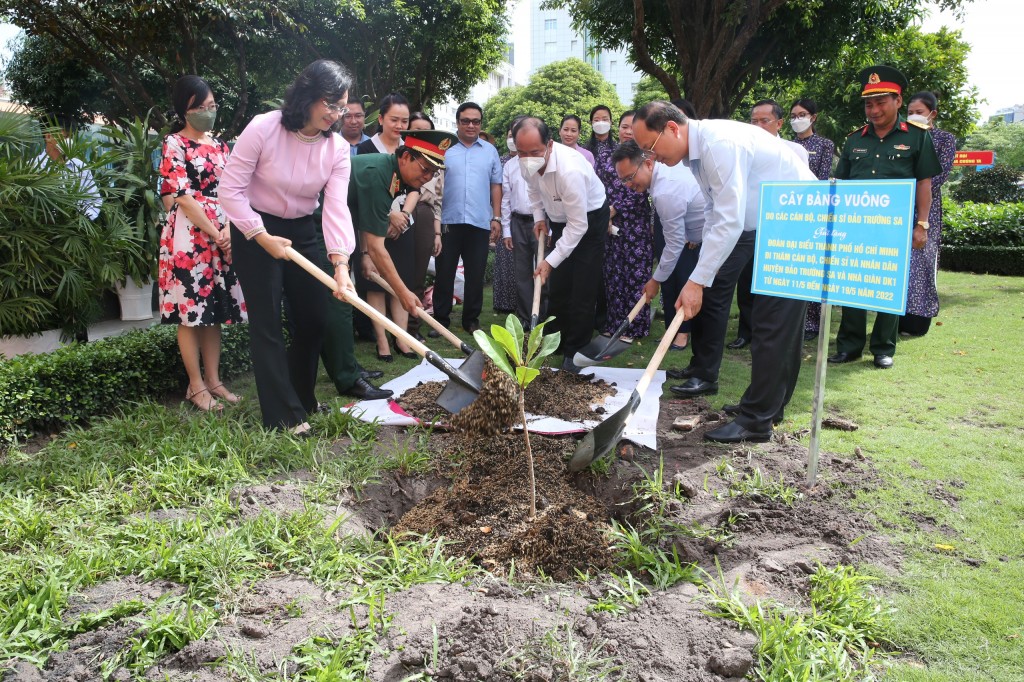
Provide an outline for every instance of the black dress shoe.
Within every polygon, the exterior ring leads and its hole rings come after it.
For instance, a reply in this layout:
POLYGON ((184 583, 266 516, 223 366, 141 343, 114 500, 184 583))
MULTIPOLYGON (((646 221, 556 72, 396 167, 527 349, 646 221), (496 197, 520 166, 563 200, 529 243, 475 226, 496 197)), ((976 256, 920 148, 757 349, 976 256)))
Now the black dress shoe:
POLYGON ((750 340, 743 337, 737 337, 737 338, 728 344, 727 343, 727 348, 732 349, 741 349, 746 347, 750 344, 750 340))
POLYGON ((693 368, 688 366, 688 367, 681 369, 670 369, 666 371, 667 376, 672 379, 678 380, 682 380, 691 378, 693 372, 693 368))
POLYGON ((719 386, 717 381, 709 381, 701 379, 697 377, 690 377, 683 385, 671 386, 670 389, 674 394, 689 397, 717 393, 719 386))
POLYGON ((894 361, 892 356, 886 355, 875 355, 873 362, 874 366, 881 369, 888 369, 893 367, 894 361))
POLYGON ((837 352, 837 353, 827 358, 827 362, 834 364, 841 364, 858 360, 861 356, 861 353, 855 353, 837 352))
POLYGON ((375 387, 363 378, 359 378, 349 389, 344 392, 347 395, 354 396, 366 400, 377 400, 391 397, 394 391, 375 387))
POLYGON ((391 354, 381 354, 378 349, 376 352, 377 359, 383 362, 391 363, 395 360, 391 354))
POLYGON ((428 332, 427 336, 434 339, 438 338, 442 335, 437 331, 433 329, 432 329, 428 332))
POLYGON ((757 432, 748 430, 733 421, 723 426, 708 432, 704 433, 704 439, 708 441, 722 443, 757 442, 767 442, 771 439, 772 433, 770 430, 766 432, 757 432))
POLYGON ((465 331, 471 334, 475 331, 481 329, 479 323, 473 322, 464 327, 465 331))
MULTIPOLYGON (((725 415, 733 417, 737 416, 740 412, 740 404, 727 404, 723 406, 721 410, 725 415)), ((778 414, 773 417, 772 421, 773 425, 779 425, 783 420, 783 415, 778 414)))
POLYGON ((360 367, 359 372, 359 377, 365 380, 378 379, 383 377, 384 373, 379 370, 369 370, 360 367))

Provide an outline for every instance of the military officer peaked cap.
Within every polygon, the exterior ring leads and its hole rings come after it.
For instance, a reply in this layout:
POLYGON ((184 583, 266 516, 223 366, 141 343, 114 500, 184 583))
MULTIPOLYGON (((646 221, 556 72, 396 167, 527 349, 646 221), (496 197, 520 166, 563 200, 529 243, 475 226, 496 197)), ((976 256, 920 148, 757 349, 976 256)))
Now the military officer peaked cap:
POLYGON ((450 132, 433 130, 405 130, 400 133, 406 147, 421 154, 427 162, 441 170, 445 169, 444 157, 447 150, 458 141, 457 136, 450 132))
POLYGON ((861 97, 865 98, 885 94, 895 94, 900 95, 908 88, 908 82, 905 76, 898 70, 892 67, 883 65, 875 65, 864 69, 860 72, 858 77, 862 87, 861 97))

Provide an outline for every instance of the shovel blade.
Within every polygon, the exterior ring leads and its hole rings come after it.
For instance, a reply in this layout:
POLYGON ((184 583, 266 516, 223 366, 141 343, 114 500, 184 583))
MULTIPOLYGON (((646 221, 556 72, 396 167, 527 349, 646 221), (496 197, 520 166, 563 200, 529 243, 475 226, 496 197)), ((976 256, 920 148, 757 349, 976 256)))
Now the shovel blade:
POLYGON ((569 466, 570 471, 575 472, 583 470, 594 461, 604 456, 613 449, 619 441, 630 418, 640 405, 641 399, 640 393, 634 390, 625 405, 584 436, 578 445, 570 461, 569 466))
POLYGON ((479 392, 482 385, 486 357, 481 351, 476 350, 462 363, 458 370, 458 374, 470 384, 475 387, 474 391, 454 378, 450 379, 436 401, 437 404, 452 414, 456 414, 476 400, 479 396, 479 392))
POLYGON ((577 366, 586 367, 597 365, 618 355, 630 348, 631 344, 622 341, 614 337, 610 339, 602 336, 598 336, 588 344, 579 350, 572 360, 577 366))

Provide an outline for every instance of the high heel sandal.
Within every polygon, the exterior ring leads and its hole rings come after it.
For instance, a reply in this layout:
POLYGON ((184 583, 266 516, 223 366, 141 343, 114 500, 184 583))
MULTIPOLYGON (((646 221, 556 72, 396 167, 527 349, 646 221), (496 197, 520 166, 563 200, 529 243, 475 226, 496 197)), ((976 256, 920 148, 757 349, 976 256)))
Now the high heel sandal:
POLYGON ((223 383, 221 383, 209 388, 209 392, 216 397, 224 399, 227 402, 231 404, 237 404, 241 401, 241 397, 238 396, 225 387, 223 383), (224 389, 219 392, 218 389, 224 389))
POLYGON ((405 358, 410 359, 416 359, 419 357, 415 352, 411 351, 401 351, 398 345, 398 341, 395 337, 391 339, 391 344, 393 347, 395 352, 405 358))
POLYGON ((187 390, 185 398, 201 411, 205 412, 216 411, 221 411, 223 407, 213 396, 209 389, 205 387, 203 389, 196 391, 187 390), (201 403, 195 399, 204 393, 208 393, 209 398, 208 402, 201 403))
POLYGON ((376 355, 377 359, 386 363, 391 363, 395 360, 391 354, 381 354, 379 350, 376 350, 376 355))

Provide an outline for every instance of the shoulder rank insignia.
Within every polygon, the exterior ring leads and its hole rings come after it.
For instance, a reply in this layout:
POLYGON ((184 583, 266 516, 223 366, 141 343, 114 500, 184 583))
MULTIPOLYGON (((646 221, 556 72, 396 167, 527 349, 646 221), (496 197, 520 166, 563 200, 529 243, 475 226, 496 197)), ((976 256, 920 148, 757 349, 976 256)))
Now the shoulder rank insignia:
POLYGON ((400 182, 398 178, 397 173, 393 173, 392 179, 390 185, 389 192, 392 197, 394 197, 399 189, 400 185, 400 182))
POLYGON ((848 137, 853 135, 859 132, 863 136, 867 135, 869 128, 869 124, 865 124, 862 128, 855 130, 848 134, 848 137))
POLYGON ((924 130, 930 130, 930 126, 914 121, 909 121, 908 119, 907 123, 914 126, 924 130))

